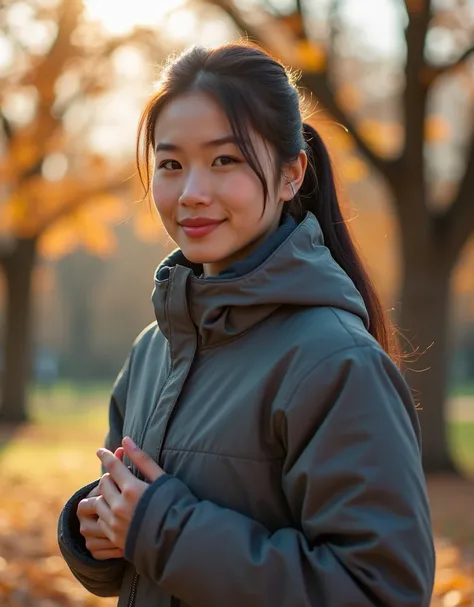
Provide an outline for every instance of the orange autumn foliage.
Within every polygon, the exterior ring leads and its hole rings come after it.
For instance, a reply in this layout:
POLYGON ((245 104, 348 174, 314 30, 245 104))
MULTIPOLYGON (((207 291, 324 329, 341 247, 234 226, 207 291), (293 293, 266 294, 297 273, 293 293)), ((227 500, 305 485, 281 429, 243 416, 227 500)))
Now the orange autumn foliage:
POLYGON ((25 28, 53 22, 57 29, 44 53, 40 54, 15 44, 14 35, 8 32, 0 32, 16 51, 8 70, 1 81, 0 112, 5 128, 4 144, 0 156, 0 181, 2 185, 0 204, 0 244, 18 239, 38 239, 39 253, 47 257, 56 258, 80 247, 100 256, 108 255, 116 248, 113 227, 134 214, 125 201, 131 201, 136 190, 135 179, 129 180, 135 170, 131 158, 124 156, 123 160, 112 159, 96 152, 89 141, 93 129, 71 130, 71 116, 84 111, 112 87, 111 70, 113 51, 122 46, 139 44, 140 36, 134 32, 121 38, 115 38, 103 32, 92 32, 95 26, 85 21, 82 0, 63 0, 47 8, 33 7, 33 19, 25 28), (23 116, 10 110, 22 99, 33 107, 30 114, 23 116), (76 84, 68 88, 62 85, 69 81, 76 84))
MULTIPOLYGON (((53 607, 111 607, 116 604, 117 598, 101 599, 87 592, 73 577, 59 552, 56 536, 57 518, 65 501, 69 496, 63 485, 61 477, 56 474, 46 483, 37 483, 33 477, 11 477, 3 479, 9 488, 8 492, 3 492, 0 499, 0 604, 4 607, 53 607)), ((474 600, 474 580, 472 568, 460 547, 451 541, 437 537, 437 568, 432 607, 459 607, 472 605, 474 600)), ((58 458, 67 457, 68 453, 58 453, 58 458)), ((92 476, 97 471, 90 470, 92 476)))

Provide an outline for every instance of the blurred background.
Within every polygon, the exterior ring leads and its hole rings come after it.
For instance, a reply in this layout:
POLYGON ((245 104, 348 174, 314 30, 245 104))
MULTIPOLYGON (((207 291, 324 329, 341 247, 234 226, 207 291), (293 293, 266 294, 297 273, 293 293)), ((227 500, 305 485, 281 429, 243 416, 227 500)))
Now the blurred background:
POLYGON ((106 605, 116 603, 88 595, 73 579, 57 552, 56 523, 61 506, 72 492, 98 475, 100 467, 95 454, 106 433, 109 390, 138 332, 154 319, 150 298, 155 267, 172 247, 150 203, 143 200, 134 165, 135 140, 138 117, 168 56, 192 44, 215 45, 244 37, 257 42, 298 73, 312 122, 322 134, 332 154, 346 216, 373 279, 398 328, 398 336, 406 356, 404 371, 418 401, 424 442, 424 460, 436 532, 438 571, 433 605, 474 605, 474 482, 474 115, 474 0, 159 0, 0 0, 0 606, 106 605))

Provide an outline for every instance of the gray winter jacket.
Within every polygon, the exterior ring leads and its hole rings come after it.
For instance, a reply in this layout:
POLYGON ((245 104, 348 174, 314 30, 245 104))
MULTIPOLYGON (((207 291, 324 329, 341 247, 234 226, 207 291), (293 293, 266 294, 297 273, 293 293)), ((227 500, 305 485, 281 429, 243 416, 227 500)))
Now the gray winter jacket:
POLYGON ((367 313, 357 289, 328 253, 316 217, 309 214, 297 227, 288 217, 278 231, 248 259, 215 278, 200 278, 201 268, 188 263, 179 250, 162 263, 156 274, 153 300, 157 321, 139 335, 112 392, 107 447, 114 451, 125 434, 131 436, 167 473, 148 488, 138 505, 127 538, 124 559, 95 561, 85 547, 76 515, 77 504, 95 484, 83 488, 67 502, 59 520, 59 545, 71 571, 88 590, 100 596, 119 595, 119 607, 429 607, 434 575, 434 554, 429 509, 421 464, 417 416, 408 387, 397 368, 367 331, 367 313))

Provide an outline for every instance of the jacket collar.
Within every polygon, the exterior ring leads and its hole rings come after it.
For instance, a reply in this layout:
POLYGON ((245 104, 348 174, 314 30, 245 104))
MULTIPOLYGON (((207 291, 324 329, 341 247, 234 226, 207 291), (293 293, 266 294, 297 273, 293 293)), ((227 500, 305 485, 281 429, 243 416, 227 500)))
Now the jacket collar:
POLYGON ((170 343, 174 343, 176 350, 183 339, 197 331, 201 346, 218 345, 247 331, 262 321, 279 307, 285 305, 302 307, 323 305, 343 308, 357 314, 368 327, 367 313, 361 297, 350 279, 334 260, 324 243, 322 232, 315 216, 309 212, 298 226, 291 217, 285 217, 277 231, 273 234, 244 260, 237 262, 215 277, 202 278, 202 266, 188 261, 180 250, 176 250, 160 264, 155 275, 155 287, 152 298, 159 327, 170 343))

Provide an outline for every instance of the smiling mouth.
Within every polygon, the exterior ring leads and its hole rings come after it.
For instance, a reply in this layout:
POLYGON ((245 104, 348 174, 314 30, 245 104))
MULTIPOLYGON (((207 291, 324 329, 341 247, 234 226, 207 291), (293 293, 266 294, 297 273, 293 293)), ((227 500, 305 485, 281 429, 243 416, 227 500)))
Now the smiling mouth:
POLYGON ((215 222, 199 225, 186 225, 180 224, 180 226, 183 231, 188 237, 195 238, 200 238, 206 236, 211 233, 219 227, 224 221, 219 222, 215 222))

